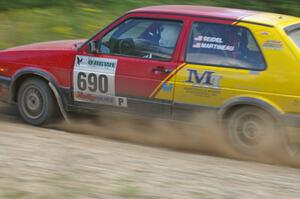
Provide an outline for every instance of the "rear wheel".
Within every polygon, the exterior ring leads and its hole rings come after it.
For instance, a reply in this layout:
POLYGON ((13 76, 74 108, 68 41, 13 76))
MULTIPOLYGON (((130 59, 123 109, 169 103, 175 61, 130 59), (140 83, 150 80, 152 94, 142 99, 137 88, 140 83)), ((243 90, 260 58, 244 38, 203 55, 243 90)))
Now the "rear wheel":
POLYGON ((21 116, 24 121, 30 124, 38 126, 49 123, 53 117, 56 112, 57 108, 53 94, 46 82, 40 79, 34 78, 35 79, 26 80, 21 86, 18 91, 18 108, 21 116))
POLYGON ((283 149, 283 145, 284 141, 281 135, 281 129, 270 114, 258 108, 254 107, 242 107, 231 114, 227 121, 227 136, 230 143, 235 149, 244 154, 252 156, 262 155, 267 153, 274 152, 273 150, 283 149))

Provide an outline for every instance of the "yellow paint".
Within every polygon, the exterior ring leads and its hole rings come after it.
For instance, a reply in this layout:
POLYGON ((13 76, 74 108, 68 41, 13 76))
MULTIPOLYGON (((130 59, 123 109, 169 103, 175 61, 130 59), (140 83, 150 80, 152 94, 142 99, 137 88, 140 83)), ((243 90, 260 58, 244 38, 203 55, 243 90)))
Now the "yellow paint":
POLYGON ((262 25, 240 22, 233 25, 246 27, 252 32, 260 47, 267 63, 267 67, 264 71, 256 72, 244 69, 238 69, 212 66, 195 64, 187 64, 176 73, 167 83, 175 84, 173 93, 167 93, 160 89, 162 84, 166 82, 165 79, 155 91, 152 96, 157 92, 156 99, 173 99, 175 102, 202 106, 221 107, 230 100, 242 97, 249 97, 263 101, 271 105, 282 113, 300 113, 300 51, 291 39, 285 33, 283 28, 295 23, 300 23, 299 18, 266 13, 247 18, 244 20, 260 23, 275 25, 274 27, 260 26, 262 25), (189 70, 195 70, 198 74, 202 74, 208 71, 214 72, 215 78, 219 78, 219 88, 211 88, 200 86, 192 86, 195 85, 186 81, 189 79, 189 70), (275 50, 262 47, 269 40, 280 42, 282 48, 275 50))
POLYGON ((164 81, 160 84, 162 85, 158 87, 156 92, 158 93, 155 96, 156 99, 169 100, 173 100, 174 96, 175 88, 175 77, 177 76, 173 75, 172 79, 171 77, 168 81, 164 81), (162 86, 164 83, 170 86, 172 85, 172 91, 170 92, 165 92, 162 88, 162 86))
POLYGON ((241 20, 254 23, 259 23, 268 25, 273 26, 277 26, 286 23, 295 23, 293 22, 299 20, 299 18, 291 16, 281 14, 269 13, 262 13, 254 15, 253 15, 246 17, 245 17, 241 20))
POLYGON ((182 66, 186 64, 185 63, 180 65, 167 76, 152 93, 150 96, 151 98, 155 97, 159 99, 172 100, 173 96, 173 92, 175 80, 175 78, 171 78, 171 77, 175 77, 175 75, 182 66), (172 86, 173 86, 173 89, 169 92, 162 92, 162 86, 165 84, 172 86))

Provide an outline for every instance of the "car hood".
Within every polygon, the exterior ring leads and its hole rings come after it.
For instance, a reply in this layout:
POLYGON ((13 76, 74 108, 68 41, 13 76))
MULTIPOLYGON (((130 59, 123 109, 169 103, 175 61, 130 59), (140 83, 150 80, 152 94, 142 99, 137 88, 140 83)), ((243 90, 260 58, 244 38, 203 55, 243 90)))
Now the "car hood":
POLYGON ((10 67, 12 71, 21 67, 28 66, 32 67, 49 68, 57 67, 62 68, 70 68, 73 66, 75 57, 77 53, 77 49, 87 40, 81 39, 79 40, 71 40, 57 41, 38 43, 21 46, 7 49, 0 51, 0 65, 2 65, 10 67))
POLYGON ((83 44, 86 40, 87 39, 80 39, 78 40, 67 40, 55 41, 47 42, 37 43, 26 45, 11 48, 4 50, 7 51, 31 51, 54 50, 75 50, 83 44))

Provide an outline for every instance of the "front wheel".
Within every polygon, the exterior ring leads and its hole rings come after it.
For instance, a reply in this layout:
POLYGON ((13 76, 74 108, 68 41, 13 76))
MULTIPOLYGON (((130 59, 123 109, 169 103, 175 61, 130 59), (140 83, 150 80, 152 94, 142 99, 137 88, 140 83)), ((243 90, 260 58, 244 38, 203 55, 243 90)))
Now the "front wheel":
POLYGON ((279 125, 275 121, 271 115, 265 111, 254 107, 242 107, 231 114, 227 121, 227 136, 230 143, 235 149, 243 154, 254 156, 261 155, 272 152, 273 152, 275 148, 277 152, 278 149, 283 149, 283 145, 284 141, 281 135, 281 129, 279 125))
POLYGON ((18 108, 21 116, 24 121, 30 124, 38 126, 49 123, 53 117, 56 112, 57 107, 55 101, 53 94, 46 82, 40 79, 35 78, 24 81, 18 91, 18 108))

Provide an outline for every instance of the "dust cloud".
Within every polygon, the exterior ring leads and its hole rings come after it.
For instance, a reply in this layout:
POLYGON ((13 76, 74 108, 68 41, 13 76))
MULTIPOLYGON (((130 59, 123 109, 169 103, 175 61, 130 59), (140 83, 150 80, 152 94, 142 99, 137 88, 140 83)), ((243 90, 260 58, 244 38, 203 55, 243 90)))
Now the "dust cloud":
MULTIPOLYGON (((257 161, 270 164, 285 165, 296 167, 300 166, 299 156, 289 157, 287 153, 275 148, 272 155, 271 154, 254 157, 245 156, 237 152, 229 145, 225 134, 224 129, 220 129, 215 120, 215 112, 205 112, 196 114, 192 117, 190 122, 178 122, 153 118, 136 117, 131 115, 123 114, 107 113, 98 115, 76 114, 71 114, 71 123, 67 123, 63 120, 45 127, 46 128, 55 129, 77 134, 84 134, 138 144, 165 148, 175 150, 185 151, 191 153, 199 153, 203 154, 236 159, 243 160, 257 161)), ((9 123, 23 123, 19 116, 16 106, 8 106, 0 103, 0 120, 9 123)))
POLYGON ((216 130, 205 127, 207 125, 213 122, 208 120, 200 122, 206 125, 205 126, 195 125, 182 122, 178 123, 173 121, 150 118, 139 118, 134 116, 126 115, 103 114, 96 117, 87 115, 73 118, 70 124, 63 122, 55 124, 49 126, 49 128, 54 128, 75 133, 86 134, 137 143, 139 144, 152 145, 164 147, 169 147, 174 149, 196 151, 205 151, 209 153, 214 153, 216 150, 218 153, 222 153, 226 150, 217 142, 221 142, 221 134, 218 134, 216 130), (93 118, 86 119, 91 116, 93 118))
POLYGON ((271 154, 264 154, 257 156, 245 156, 237 152, 229 145, 225 134, 224 129, 220 129, 216 122, 215 112, 205 112, 196 114, 192 117, 191 122, 179 122, 150 118, 144 118, 127 115, 111 114, 103 114, 96 116, 87 115, 74 117, 70 124, 63 122, 54 124, 48 127, 74 133, 85 134, 139 144, 166 148, 170 149, 223 157, 227 157, 235 159, 244 160, 257 161, 270 164, 288 164, 292 166, 296 166, 295 161, 291 161, 291 159, 285 151, 281 151, 282 148, 274 149, 271 154))

